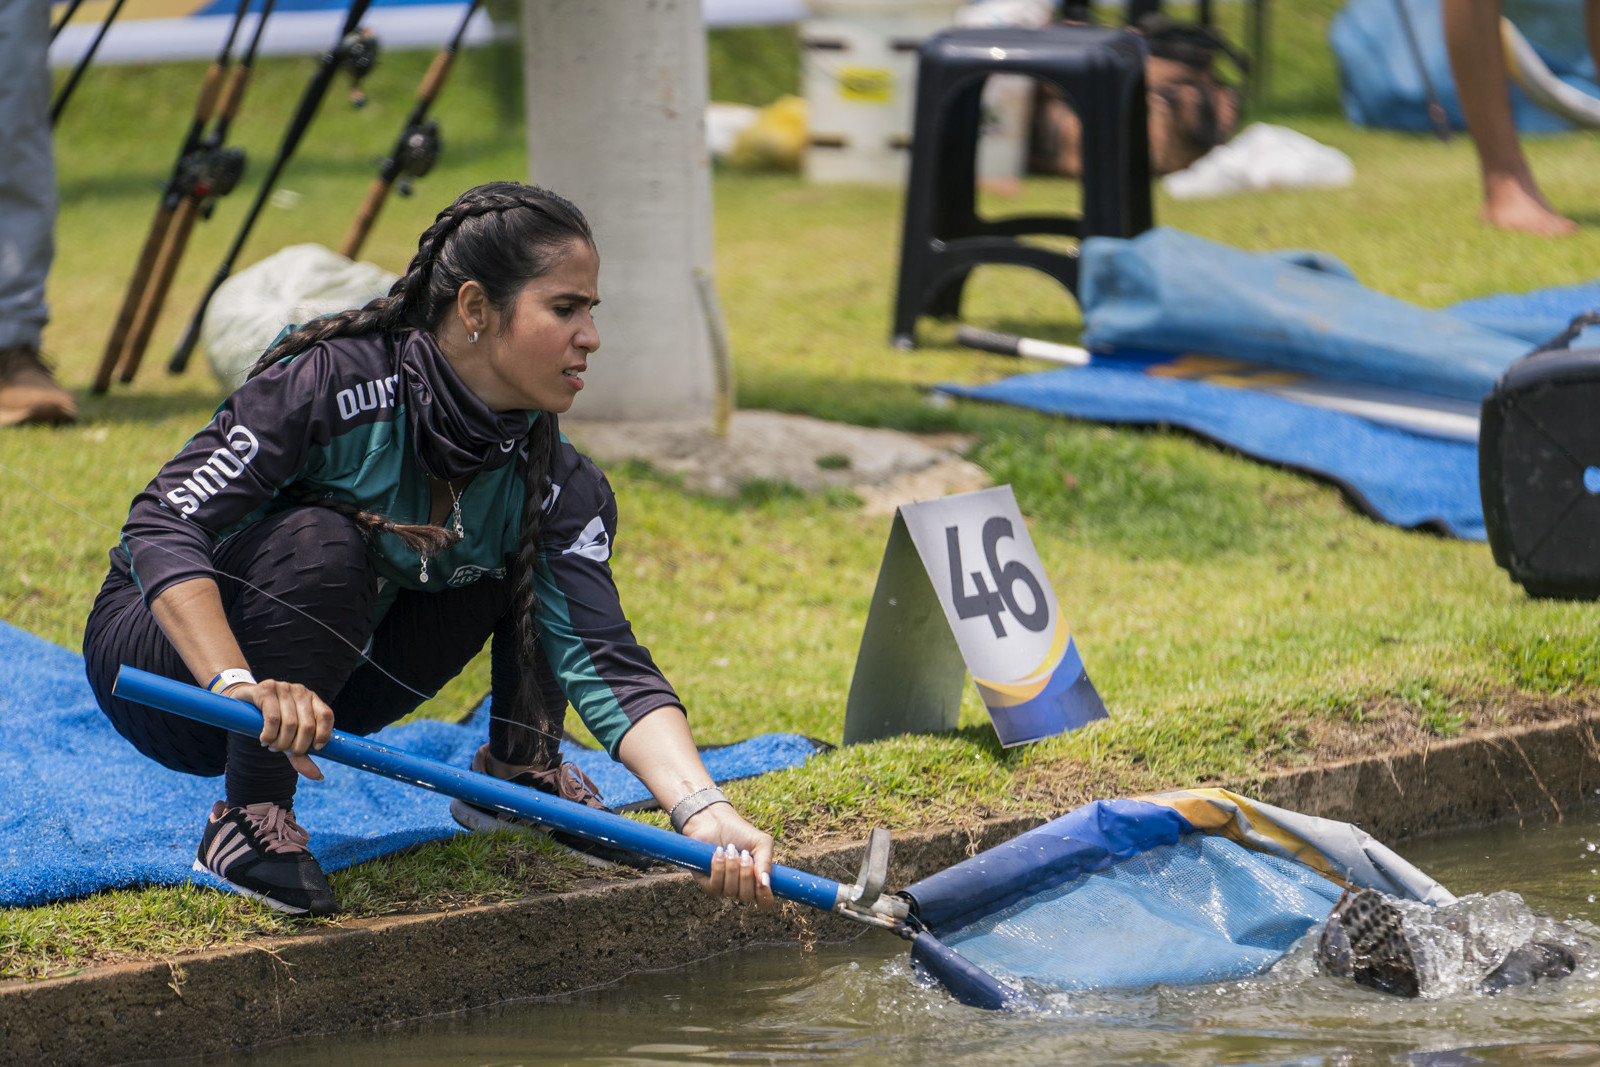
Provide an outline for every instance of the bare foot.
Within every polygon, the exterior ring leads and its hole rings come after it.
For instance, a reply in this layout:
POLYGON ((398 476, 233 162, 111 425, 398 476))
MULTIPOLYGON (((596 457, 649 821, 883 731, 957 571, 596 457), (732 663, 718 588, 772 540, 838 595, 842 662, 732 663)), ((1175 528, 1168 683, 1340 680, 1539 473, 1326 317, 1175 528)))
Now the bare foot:
POLYGON ((1480 211, 1480 218, 1490 225, 1500 229, 1527 233, 1545 237, 1565 237, 1578 233, 1578 224, 1555 211, 1544 199, 1537 189, 1511 178, 1497 180, 1485 178, 1485 201, 1480 211))

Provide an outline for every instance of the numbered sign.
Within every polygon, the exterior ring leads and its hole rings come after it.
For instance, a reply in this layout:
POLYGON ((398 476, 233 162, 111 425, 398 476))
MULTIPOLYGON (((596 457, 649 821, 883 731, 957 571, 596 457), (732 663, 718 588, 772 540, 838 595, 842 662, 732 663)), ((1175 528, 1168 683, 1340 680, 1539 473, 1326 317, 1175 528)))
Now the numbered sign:
POLYGON ((847 708, 844 742, 852 743, 905 732, 952 729, 956 725, 964 677, 970 672, 1003 745, 1008 747, 1064 732, 1106 715, 1105 707, 1088 677, 1066 621, 1026 529, 1009 485, 901 507, 897 512, 869 614, 847 708))

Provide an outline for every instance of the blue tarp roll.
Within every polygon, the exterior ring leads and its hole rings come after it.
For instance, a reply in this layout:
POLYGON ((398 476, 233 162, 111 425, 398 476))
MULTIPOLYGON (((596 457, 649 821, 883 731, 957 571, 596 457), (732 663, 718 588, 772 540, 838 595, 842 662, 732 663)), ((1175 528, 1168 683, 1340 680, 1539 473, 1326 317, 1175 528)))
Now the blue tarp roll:
POLYGON ((1482 400, 1501 373, 1530 347, 1523 339, 1504 335, 1440 312, 1424 309, 1364 287, 1349 274, 1307 254, 1253 253, 1162 226, 1133 239, 1089 238, 1083 245, 1079 297, 1086 325, 1082 340, 1090 350, 1129 347, 1220 355, 1323 378, 1399 388, 1468 401, 1482 400))
MULTIPOLYGON (((1396 6, 1402 2, 1414 31, 1426 73, 1454 129, 1465 130, 1443 32, 1440 0, 1351 0, 1330 23, 1329 42, 1340 69, 1342 103, 1346 117, 1356 125, 1429 133, 1433 130, 1427 107, 1425 84, 1396 6)), ((1503 11, 1533 45, 1552 72, 1567 83, 1591 95, 1600 95, 1592 62, 1584 47, 1584 0, 1506 0, 1503 11)), ((1571 130, 1571 124, 1531 103, 1514 84, 1511 89, 1514 122, 1524 133, 1547 133, 1571 130)))

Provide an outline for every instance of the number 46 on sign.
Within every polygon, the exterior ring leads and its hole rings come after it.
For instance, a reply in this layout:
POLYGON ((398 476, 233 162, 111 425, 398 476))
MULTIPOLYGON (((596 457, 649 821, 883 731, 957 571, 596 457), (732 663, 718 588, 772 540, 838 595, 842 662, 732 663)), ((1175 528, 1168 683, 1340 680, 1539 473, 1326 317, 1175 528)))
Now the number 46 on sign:
POLYGON ((1002 744, 1009 747, 1074 729, 1106 715, 1104 705, 1087 675, 1068 626, 1024 524, 1009 485, 900 507, 897 511, 869 613, 847 707, 844 741, 848 744, 902 733, 954 729, 966 676, 970 672, 1002 744))

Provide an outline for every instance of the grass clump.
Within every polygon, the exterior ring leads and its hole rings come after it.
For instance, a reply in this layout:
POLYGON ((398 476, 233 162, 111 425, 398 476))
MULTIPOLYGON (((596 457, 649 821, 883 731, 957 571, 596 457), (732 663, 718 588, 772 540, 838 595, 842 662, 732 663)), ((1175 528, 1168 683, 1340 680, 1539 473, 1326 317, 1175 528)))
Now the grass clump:
POLYGON ((1589 634, 1542 634, 1527 641, 1512 641, 1501 648, 1513 681, 1518 688, 1542 693, 1563 694, 1576 689, 1590 689, 1600 686, 1600 636, 1589 634))
POLYGON ((1401 686, 1395 696, 1418 709, 1420 723, 1430 732, 1441 737, 1450 737, 1458 734, 1467 721, 1467 713, 1460 708, 1460 701, 1457 696, 1443 691, 1424 680, 1409 680, 1401 686))
POLYGON ((34 908, 0 909, 0 979, 32 979, 73 974, 91 966, 131 959, 168 957, 255 937, 275 936, 326 925, 326 920, 296 920, 239 898, 207 888, 189 885, 101 893, 89 898, 34 908))
MULTIPOLYGON (((196 884, 118 890, 40 907, 0 909, 0 979, 32 980, 73 975, 89 967, 132 960, 175 957, 208 948, 333 928, 354 920, 401 913, 445 910, 525 898, 531 895, 568 889, 581 879, 603 876, 543 836, 509 829, 428 843, 329 875, 342 909, 334 919, 294 918, 247 899, 196 884)), ((604 877, 633 877, 625 870, 604 877)))

